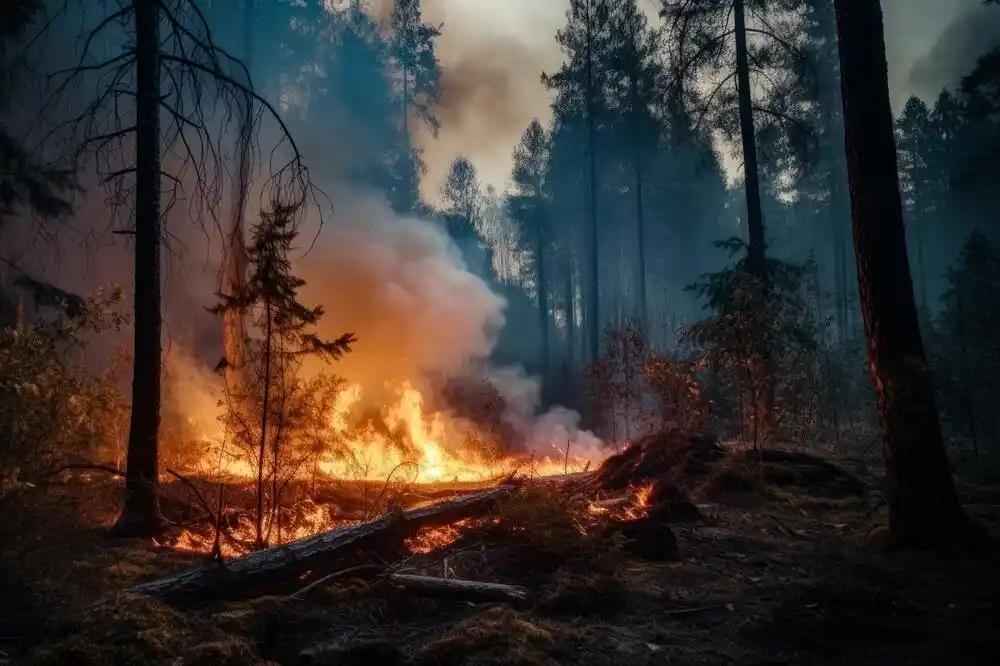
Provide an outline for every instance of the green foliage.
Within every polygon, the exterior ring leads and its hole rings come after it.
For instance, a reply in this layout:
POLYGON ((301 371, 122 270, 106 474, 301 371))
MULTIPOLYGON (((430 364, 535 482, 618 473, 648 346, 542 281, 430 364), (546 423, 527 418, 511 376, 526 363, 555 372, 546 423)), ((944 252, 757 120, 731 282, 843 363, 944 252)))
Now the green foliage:
POLYGON ((124 365, 121 357, 94 376, 79 363, 91 336, 110 329, 118 330, 129 321, 117 308, 122 299, 122 290, 99 291, 86 300, 86 308, 71 315, 62 311, 24 327, 13 326, 0 329, 0 495, 19 481, 32 481, 50 469, 59 459, 72 458, 109 459, 113 447, 119 442, 127 421, 128 404, 116 385, 124 365))

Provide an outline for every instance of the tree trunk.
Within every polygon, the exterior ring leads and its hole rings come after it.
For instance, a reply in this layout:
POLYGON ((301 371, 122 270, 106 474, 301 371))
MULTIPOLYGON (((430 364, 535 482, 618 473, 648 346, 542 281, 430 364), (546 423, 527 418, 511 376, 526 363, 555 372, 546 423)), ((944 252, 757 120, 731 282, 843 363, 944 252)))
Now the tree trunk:
POLYGON ((421 529, 448 525, 463 519, 485 515, 502 499, 515 490, 513 485, 502 485, 485 491, 446 500, 405 512, 398 519, 391 516, 332 530, 288 544, 279 545, 219 564, 215 563, 181 572, 167 577, 138 585, 133 591, 176 602, 196 602, 219 599, 251 597, 261 592, 297 582, 303 573, 328 567, 333 563, 414 535, 421 529))
POLYGON ((586 100, 588 133, 589 219, 590 225, 589 260, 590 280, 587 318, 589 333, 589 341, 590 361, 596 361, 600 356, 601 339, 599 249, 600 238, 598 226, 598 190, 597 179, 595 97, 593 44, 594 40, 591 6, 589 0, 586 2, 587 39, 586 52, 587 61, 586 72, 586 100))
POLYGON ((864 326, 868 343, 869 367, 875 389, 883 439, 890 538, 895 545, 939 547, 951 541, 968 522, 957 498, 943 441, 920 333, 907 252, 889 96, 881 7, 878 0, 835 0, 842 79, 846 148, 858 282, 864 326))
MULTIPOLYGON (((566 316, 566 335, 567 345, 566 354, 571 366, 575 363, 576 355, 576 310, 575 287, 573 278, 574 272, 573 262, 571 257, 567 256, 564 268, 565 272, 564 279, 564 296, 566 316)), ((567 247, 564 251, 569 256, 569 248, 567 247)))
POLYGON ((637 233, 638 248, 639 316, 643 333, 648 333, 649 328, 648 313, 647 274, 647 259, 645 243, 642 148, 638 121, 639 117, 638 108, 637 72, 633 72, 631 84, 631 101, 633 117, 633 138, 632 142, 637 233))
MULTIPOLYGON (((744 0, 735 0, 733 7, 740 124, 744 166, 744 181, 747 212, 748 240, 748 263, 751 274, 758 283, 755 288, 760 299, 767 299, 769 289, 765 260, 766 256, 764 226, 762 214, 753 110, 751 97, 744 0)), ((766 438, 773 432, 775 421, 775 376, 771 351, 765 342, 760 352, 761 356, 760 365, 756 370, 754 381, 760 384, 758 405, 753 406, 755 415, 762 419, 762 428, 755 427, 755 432, 762 432, 766 438)), ((769 336, 766 331, 760 331, 761 340, 767 340, 769 336)))
POLYGON ((746 197, 749 250, 748 256, 751 269, 763 276, 765 255, 765 241, 760 194, 758 166, 750 82, 744 4, 744 0, 734 0, 734 15, 739 108, 742 148, 744 160, 745 196, 746 197))
MULTIPOLYGON (((237 101, 239 117, 237 152, 237 176, 233 184, 232 213, 233 217, 227 240, 220 281, 220 293, 231 296, 242 293, 246 277, 247 261, 245 242, 245 212, 251 177, 251 145, 253 126, 253 110, 250 95, 239 97, 237 101)), ((243 372, 245 364, 245 311, 237 308, 227 308, 221 314, 223 348, 225 356, 225 378, 227 389, 238 397, 243 391, 243 372)), ((249 69, 252 63, 253 45, 253 9, 255 0, 244 0, 244 49, 243 64, 249 69)), ((253 83, 248 80, 243 82, 250 89, 253 83)))
MULTIPOLYGON (((549 362, 549 309, 547 264, 545 257, 546 239, 544 214, 536 210, 535 233, 536 274, 538 298, 540 342, 539 361, 539 372, 544 384, 547 377, 549 362)), ((541 206, 541 194, 538 194, 539 200, 538 205, 541 206)), ((541 192, 540 183, 535 191, 541 192)))
POLYGON ((264 363, 261 410, 261 430, 258 451, 258 462, 256 490, 257 494, 256 501, 257 507, 255 525, 256 544, 260 547, 266 546, 263 528, 267 439, 269 423, 269 411, 271 407, 272 363, 274 335, 273 328, 273 317, 270 301, 265 301, 265 333, 262 350, 264 363))
POLYGON ((160 97, 159 20, 159 3, 154 0, 135 0, 136 80, 135 229, 134 290, 134 351, 132 397, 123 508, 114 528, 115 533, 125 536, 154 534, 163 524, 157 491, 158 477, 158 439, 160 420, 161 336, 160 252, 161 232, 160 207, 159 103, 160 97))

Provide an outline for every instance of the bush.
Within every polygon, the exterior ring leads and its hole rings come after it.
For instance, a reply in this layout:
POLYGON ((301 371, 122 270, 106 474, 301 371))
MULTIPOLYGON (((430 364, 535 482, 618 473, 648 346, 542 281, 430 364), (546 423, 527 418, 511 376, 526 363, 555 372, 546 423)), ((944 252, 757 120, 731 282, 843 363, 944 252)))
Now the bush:
POLYGON ((85 307, 70 314, 62 311, 28 325, 0 328, 0 496, 25 482, 32 482, 52 469, 57 460, 69 457, 112 459, 113 446, 119 441, 127 420, 127 401, 116 385, 125 359, 120 357, 96 374, 88 372, 79 361, 90 336, 110 328, 118 329, 127 322, 127 317, 114 309, 122 299, 122 291, 116 289, 108 293, 99 291, 86 301, 85 307))

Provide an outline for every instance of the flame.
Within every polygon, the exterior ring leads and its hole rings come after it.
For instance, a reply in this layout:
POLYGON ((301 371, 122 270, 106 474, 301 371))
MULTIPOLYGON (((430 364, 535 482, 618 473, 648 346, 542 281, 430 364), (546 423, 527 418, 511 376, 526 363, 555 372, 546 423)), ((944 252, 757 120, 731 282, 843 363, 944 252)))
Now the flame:
MULTIPOLYGON (((305 501, 287 511, 283 511, 281 520, 269 536, 269 545, 282 545, 312 536, 318 533, 353 524, 358 521, 336 519, 329 507, 305 501)), ((220 540, 220 551, 225 558, 241 556, 252 550, 255 539, 255 525, 253 517, 250 513, 240 513, 230 521, 225 530, 226 534, 220 540)), ((208 528, 205 532, 194 530, 185 530, 178 537, 173 547, 178 550, 190 552, 211 552, 215 539, 214 529, 208 528)))
MULTIPOLYGON (((329 445, 319 454, 315 464, 304 465, 298 473, 315 481, 360 481, 382 490, 429 484, 461 484, 494 482, 517 470, 521 475, 550 476, 589 469, 595 459, 566 455, 566 442, 542 442, 541 447, 551 452, 547 455, 510 455, 473 424, 447 412, 426 410, 424 396, 412 385, 404 382, 391 400, 372 411, 361 386, 351 384, 339 391, 326 418, 329 428, 329 445), (375 414, 374 421, 358 417, 364 413, 375 414)), ((202 444, 192 472, 233 482, 253 482, 258 475, 254 460, 228 440, 220 418, 225 406, 213 397, 201 386, 194 388, 183 406, 188 434, 202 444)), ((281 510, 280 529, 268 530, 267 545, 284 544, 351 523, 329 507, 305 502, 281 510)), ((220 544, 223 556, 239 556, 253 549, 256 533, 252 509, 229 517, 220 544)), ((456 539, 467 521, 450 526, 422 532, 407 542, 413 552, 429 552, 456 539)), ((201 531, 190 529, 181 534, 174 546, 180 550, 211 553, 215 531, 207 527, 201 531)))
MULTIPOLYGON (((338 479, 425 484, 485 482, 506 476, 516 469, 525 474, 548 476, 585 470, 597 461, 592 458, 566 455, 566 442, 534 442, 534 448, 549 452, 540 454, 507 455, 499 447, 489 447, 490 436, 483 434, 474 424, 445 412, 428 412, 423 395, 410 383, 402 383, 394 401, 376 410, 384 428, 360 426, 350 418, 365 406, 363 387, 353 384, 340 391, 327 418, 331 429, 331 445, 321 453, 316 466, 309 466, 303 473, 319 472, 332 479, 338 479), (483 446, 474 446, 472 442, 487 443, 483 446)), ((239 454, 227 439, 220 422, 223 405, 199 395, 196 404, 185 405, 188 431, 204 446, 195 470, 210 476, 241 480, 255 479, 257 471, 253 461, 239 454)))
POLYGON ((470 518, 461 520, 446 526, 425 529, 405 541, 407 548, 414 553, 425 554, 444 547, 456 541, 463 532, 478 521, 470 518))
POLYGON ((635 520, 646 516, 650 508, 650 501, 653 485, 649 483, 638 487, 628 495, 609 499, 592 501, 587 503, 587 512, 591 517, 604 516, 614 516, 626 520, 635 520))

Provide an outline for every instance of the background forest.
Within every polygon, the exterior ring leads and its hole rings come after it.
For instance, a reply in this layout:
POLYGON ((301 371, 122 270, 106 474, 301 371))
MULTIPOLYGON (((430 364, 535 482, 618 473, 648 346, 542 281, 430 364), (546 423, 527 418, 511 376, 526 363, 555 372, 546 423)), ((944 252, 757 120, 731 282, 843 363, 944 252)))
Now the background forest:
MULTIPOLYGON (((189 307, 192 300, 210 308, 220 287, 194 269, 204 245, 210 274, 245 249, 232 233, 255 225, 254 197, 291 200, 293 213, 356 193, 385 200, 395 216, 429 219, 453 240, 465 266, 506 302, 484 360, 496 366, 519 366, 540 380, 542 404, 574 408, 600 437, 615 446, 662 427, 711 427, 742 442, 820 442, 841 448, 875 441, 873 401, 866 363, 851 233, 834 10, 829 0, 747 0, 733 25, 730 1, 660 2, 653 11, 635 0, 572 0, 556 39, 565 57, 562 67, 538 75, 551 96, 551 121, 529 123, 513 152, 508 188, 484 184, 467 157, 456 156, 439 193, 420 188, 425 168, 419 142, 441 129, 442 72, 434 49, 444 27, 423 20, 419 0, 367 4, 306 2, 234 3, 210 1, 167 8, 155 29, 176 43, 157 54, 167 92, 153 112, 116 106, 141 93, 128 90, 131 67, 142 70, 142 43, 127 6, 108 5, 104 14, 28 1, 5 8, 1 203, 4 224, 3 321, 6 328, 4 428, 15 433, 2 472, 9 481, 86 442, 117 447, 121 462, 128 403, 115 344, 90 333, 109 325, 128 328, 117 291, 78 297, 73 275, 87 257, 99 257, 88 283, 135 248, 136 347, 134 392, 159 395, 160 372, 152 370, 162 327, 208 370, 221 353, 215 316, 189 307), (30 454, 40 431, 96 409, 108 416, 43 437, 51 456, 30 454), (142 209, 141 177, 144 167, 161 173, 156 209, 142 209), (142 126, 156 115, 160 148, 142 157, 142 126), (163 304, 157 288, 161 234, 166 252, 163 304), (114 162, 135 147, 135 164, 114 162), (102 353, 79 354, 85 344, 102 353)), ((896 135, 911 268, 940 411, 955 456, 1000 464, 1000 422, 991 406, 999 396, 1000 364, 995 337, 1000 271, 994 199, 1000 53, 988 51, 954 90, 943 90, 931 105, 913 96, 897 114, 896 135)), ((325 292, 322 304, 344 330, 355 330, 346 294, 325 292)), ((174 372, 163 407, 165 432, 183 427, 186 414, 171 415, 174 372)), ((312 217, 292 231, 301 249, 320 228, 312 217)))

